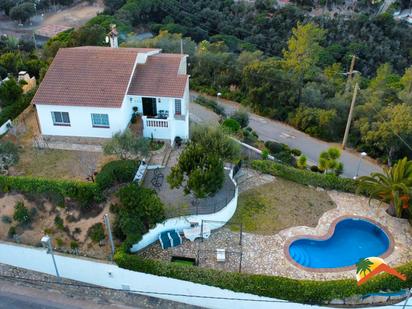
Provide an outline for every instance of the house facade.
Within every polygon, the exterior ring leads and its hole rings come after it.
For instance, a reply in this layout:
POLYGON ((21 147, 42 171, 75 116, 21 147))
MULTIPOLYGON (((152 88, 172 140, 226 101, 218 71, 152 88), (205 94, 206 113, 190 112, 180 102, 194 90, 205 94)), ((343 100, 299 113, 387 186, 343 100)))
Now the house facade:
POLYGON ((134 113, 141 116, 144 137, 174 141, 176 136, 186 140, 189 136, 189 77, 186 72, 187 60, 187 55, 161 53, 161 49, 132 48, 83 47, 60 49, 52 63, 32 102, 36 109, 41 133, 46 136, 58 136, 104 138, 111 138, 114 133, 125 130, 128 126, 134 113))

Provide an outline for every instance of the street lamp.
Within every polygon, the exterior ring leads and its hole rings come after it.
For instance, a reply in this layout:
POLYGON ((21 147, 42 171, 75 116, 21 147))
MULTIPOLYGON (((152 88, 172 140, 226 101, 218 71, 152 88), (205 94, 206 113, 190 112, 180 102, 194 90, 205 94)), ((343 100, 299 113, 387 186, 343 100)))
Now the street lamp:
POLYGON ((217 95, 217 101, 219 104, 219 99, 222 95, 222 93, 218 92, 217 95))
POLYGON ((361 164, 362 159, 367 156, 367 153, 365 152, 363 152, 360 154, 361 156, 358 163, 356 174, 353 178, 356 180, 358 177, 359 171, 361 164))
POLYGON ((46 235, 41 238, 41 242, 43 246, 43 247, 47 249, 47 254, 51 254, 52 258, 56 273, 57 278, 60 283, 61 279, 59 272, 58 271, 58 270, 55 259, 54 254, 51 243, 51 238, 47 235, 46 235))

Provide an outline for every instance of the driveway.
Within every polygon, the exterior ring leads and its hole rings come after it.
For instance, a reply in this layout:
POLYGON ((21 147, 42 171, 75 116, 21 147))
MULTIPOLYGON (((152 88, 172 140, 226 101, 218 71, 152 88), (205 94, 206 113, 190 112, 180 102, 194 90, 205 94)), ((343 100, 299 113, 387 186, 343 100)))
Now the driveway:
MULTIPOLYGON (((284 123, 259 116, 253 113, 249 112, 249 126, 256 131, 262 141, 274 141, 286 144, 292 148, 298 148, 305 154, 310 162, 315 164, 321 152, 333 146, 339 146, 339 145, 322 141, 312 137, 284 123)), ((344 165, 344 169, 343 176, 353 178, 356 174, 360 159, 360 154, 352 150, 341 150, 341 160, 344 165)), ((219 118, 214 112, 197 104, 191 104, 190 111, 190 117, 193 122, 200 123, 216 124, 219 118)), ((381 171, 381 167, 375 163, 373 159, 367 158, 361 161, 358 176, 368 175, 372 172, 381 171)), ((219 99, 219 104, 224 107, 227 114, 231 114, 242 106, 235 102, 222 99, 219 99)), ((191 90, 190 98, 192 102, 199 94, 191 90)))

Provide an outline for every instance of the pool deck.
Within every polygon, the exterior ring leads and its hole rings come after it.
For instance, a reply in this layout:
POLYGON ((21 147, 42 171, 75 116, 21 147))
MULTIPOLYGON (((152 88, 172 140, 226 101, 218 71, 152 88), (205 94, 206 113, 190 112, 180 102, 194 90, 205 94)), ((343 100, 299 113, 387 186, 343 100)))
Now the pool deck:
POLYGON ((330 191, 328 193, 337 205, 337 208, 327 211, 320 219, 317 227, 313 228, 303 226, 293 227, 280 231, 278 234, 270 236, 263 236, 244 233, 244 241, 243 245, 244 261, 242 268, 245 272, 278 275, 299 279, 324 279, 355 278, 355 269, 351 268, 346 270, 321 272, 323 271, 311 271, 296 265, 288 259, 285 253, 290 240, 302 235, 308 236, 309 235, 322 238, 333 230, 333 224, 342 217, 361 217, 369 219, 376 222, 388 232, 392 242, 393 249, 384 259, 391 266, 396 266, 404 263, 412 259, 412 227, 406 219, 400 219, 389 216, 386 212, 386 205, 373 200, 369 206, 368 198, 340 192, 330 191))
POLYGON ((299 279, 314 279, 321 280, 347 278, 355 279, 355 269, 321 272, 323 271, 310 271, 291 262, 284 253, 289 242, 295 237, 309 235, 322 238, 333 230, 333 224, 343 217, 363 217, 377 223, 387 231, 392 240, 393 250, 384 258, 388 265, 393 267, 406 262, 412 259, 412 226, 404 219, 400 219, 389 216, 386 212, 387 205, 374 201, 369 205, 368 198, 335 191, 327 191, 338 207, 328 211, 323 214, 315 228, 300 226, 285 229, 276 234, 267 236, 248 233, 243 233, 242 247, 238 245, 239 233, 232 232, 226 227, 212 233, 209 239, 202 242, 198 240, 192 242, 185 240, 181 246, 164 250, 156 243, 141 252, 142 255, 170 261, 172 255, 191 257, 196 257, 199 249, 210 254, 204 254, 199 266, 221 269, 232 271, 237 271, 239 266, 239 255, 235 254, 223 263, 216 263, 216 248, 226 248, 227 251, 236 252, 242 251, 242 272, 258 274, 276 275, 299 279))

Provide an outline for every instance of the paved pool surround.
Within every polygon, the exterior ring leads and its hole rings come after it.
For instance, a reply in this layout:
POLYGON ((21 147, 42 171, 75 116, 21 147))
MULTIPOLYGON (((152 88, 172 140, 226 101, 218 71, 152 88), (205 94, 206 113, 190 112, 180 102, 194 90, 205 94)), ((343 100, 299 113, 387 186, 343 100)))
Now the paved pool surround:
POLYGON ((325 238, 330 237, 330 233, 334 230, 333 225, 345 217, 355 217, 364 218, 374 223, 384 230, 390 238, 390 247, 383 257, 389 266, 397 266, 406 262, 412 260, 412 228, 406 219, 401 219, 390 216, 386 213, 387 205, 374 201, 369 204, 368 198, 341 192, 331 191, 327 192, 338 207, 323 214, 315 228, 300 226, 285 229, 274 235, 267 236, 245 233, 243 240, 243 259, 242 268, 244 272, 283 276, 291 278, 324 280, 346 278, 355 278, 355 268, 351 267, 332 270, 323 270, 303 267, 295 262, 290 258, 287 248, 292 241, 298 238, 306 237, 325 238))
POLYGON ((316 227, 298 226, 288 228, 272 235, 261 235, 243 232, 241 249, 239 245, 239 233, 231 231, 227 226, 213 232, 209 239, 203 242, 199 239, 193 242, 185 240, 181 246, 162 250, 158 242, 139 252, 142 256, 169 261, 173 255, 191 257, 196 257, 199 249, 209 252, 209 254, 203 254, 198 267, 213 268, 228 271, 238 272, 239 266, 239 254, 228 255, 227 262, 217 264, 215 252, 216 248, 225 248, 229 251, 237 252, 242 251, 242 273, 274 275, 298 279, 308 279, 323 280, 347 278, 355 279, 355 267, 323 271, 304 268, 289 258, 285 251, 288 244, 296 238, 309 237, 327 237, 333 229, 333 224, 345 217, 361 217, 373 222, 385 231, 390 239, 391 246, 384 256, 385 261, 391 266, 396 266, 412 260, 412 227, 407 220, 389 216, 386 212, 387 205, 374 201, 369 204, 368 198, 351 194, 333 191, 327 191, 337 207, 326 212, 322 215, 316 227))

